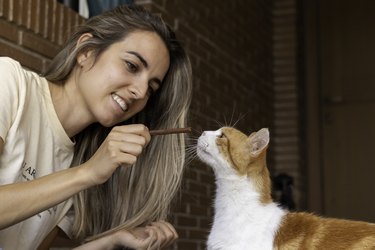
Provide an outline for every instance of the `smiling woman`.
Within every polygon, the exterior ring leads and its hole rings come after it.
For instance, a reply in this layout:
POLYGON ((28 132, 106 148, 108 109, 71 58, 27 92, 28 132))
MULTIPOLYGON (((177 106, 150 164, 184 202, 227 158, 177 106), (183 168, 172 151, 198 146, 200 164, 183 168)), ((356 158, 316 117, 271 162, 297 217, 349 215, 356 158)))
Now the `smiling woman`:
MULTIPOLYGON (((165 45, 160 36, 153 32, 147 31, 135 31, 126 36, 126 38, 108 47, 100 56, 95 58, 92 49, 80 54, 77 59, 79 67, 76 68, 73 73, 67 80, 63 86, 53 88, 52 96, 59 103, 59 96, 64 96, 64 91, 69 90, 73 91, 77 96, 74 100, 75 103, 82 103, 83 108, 75 113, 82 123, 85 126, 94 122, 98 122, 105 126, 109 127, 128 119, 133 116, 144 108, 151 94, 157 91, 169 68, 169 53, 165 45)), ((80 44, 93 37, 89 32, 81 36, 77 43, 80 44)), ((66 109, 66 104, 65 100, 61 108, 70 114, 70 109, 66 109)), ((75 118, 72 122, 77 123, 75 118)))
POLYGON ((2 91, 0 97, 4 104, 0 108, 0 220, 0 249, 36 249, 47 235, 57 227, 64 231, 69 237, 85 243, 78 249, 111 249, 115 247, 129 247, 137 249, 166 247, 178 237, 172 225, 165 221, 170 203, 179 187, 184 165, 185 139, 183 134, 151 137, 149 129, 177 128, 186 126, 186 117, 191 97, 191 67, 188 57, 171 30, 160 17, 151 14, 140 7, 120 7, 90 19, 73 34, 62 51, 55 57, 42 77, 21 67, 19 63, 9 58, 0 58, 0 83, 2 91), (25 241, 14 240, 20 237, 25 241))

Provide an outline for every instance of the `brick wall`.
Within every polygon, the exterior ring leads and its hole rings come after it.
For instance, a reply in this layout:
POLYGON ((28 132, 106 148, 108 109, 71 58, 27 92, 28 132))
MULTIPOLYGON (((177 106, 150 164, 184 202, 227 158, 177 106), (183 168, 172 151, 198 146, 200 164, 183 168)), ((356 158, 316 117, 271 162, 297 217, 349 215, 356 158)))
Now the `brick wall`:
MULTIPOLYGON (((273 134, 273 120, 272 35, 272 0, 243 0, 221 1, 174 0, 170 1, 163 0, 145 1, 137 0, 138 4, 147 5, 152 11, 160 13, 176 31, 178 36, 184 43, 192 60, 194 76, 194 89, 190 123, 197 131, 212 129, 217 129, 223 124, 233 125, 237 121, 236 127, 244 131, 248 132, 268 126, 273 134)), ((180 238, 174 249, 205 249, 206 238, 212 222, 213 211, 211 207, 215 191, 214 179, 212 170, 194 160, 187 168, 180 197, 173 211, 173 223, 179 232, 180 238)), ((272 152, 268 157, 272 163, 272 152)))
POLYGON ((0 0, 0 56, 9 56, 19 61, 25 66, 38 72, 42 71, 46 66, 51 58, 59 51, 67 36, 71 31, 72 28, 84 20, 84 19, 68 8, 66 8, 54 0, 26 0, 22 1, 0 0))
MULTIPOLYGON (((246 132, 265 127, 271 128, 271 152, 268 159, 273 163, 273 144, 277 142, 273 119, 273 79, 272 0, 234 0, 228 1, 168 0, 153 0, 143 1, 139 0, 135 3, 144 5, 155 12, 159 12, 176 31, 177 35, 184 43, 192 60, 194 75, 194 89, 191 113, 189 123, 196 131, 195 138, 202 130, 217 129, 223 124, 232 125, 237 122, 236 127, 246 132)), ((72 27, 84 20, 76 14, 53 0, 32 0, 22 1, 0 0, 0 55, 10 56, 20 61, 23 65, 40 72, 60 48, 64 39, 72 27)), ((171 218, 181 238, 171 249, 205 249, 205 243, 213 214, 211 206, 215 190, 214 179, 212 170, 193 159, 186 169, 181 193, 176 199, 171 218)))

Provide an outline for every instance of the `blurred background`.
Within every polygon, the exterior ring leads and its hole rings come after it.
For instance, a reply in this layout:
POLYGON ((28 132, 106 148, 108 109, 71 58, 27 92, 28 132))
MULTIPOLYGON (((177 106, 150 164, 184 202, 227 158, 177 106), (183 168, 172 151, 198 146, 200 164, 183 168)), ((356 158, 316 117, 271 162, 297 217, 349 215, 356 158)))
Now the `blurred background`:
MULTIPOLYGON (((375 180, 375 1, 369 0, 234 0, 228 1, 210 0, 154 0, 112 1, 0 0, 0 56, 9 56, 21 62, 25 67, 41 72, 59 50, 73 29, 87 18, 119 4, 140 4, 161 15, 175 31, 187 50, 192 61, 194 76, 194 91, 189 123, 194 129, 192 143, 203 130, 217 129, 223 125, 232 125, 246 133, 265 127, 270 128, 271 140, 268 156, 268 163, 274 183, 274 196, 276 201, 291 209, 308 211, 321 215, 375 222, 375 180)), ((182 189, 173 206, 170 219, 181 237, 172 249, 205 249, 205 242, 210 228, 213 214, 212 203, 215 192, 214 176, 210 168, 193 159, 186 168, 182 189)))

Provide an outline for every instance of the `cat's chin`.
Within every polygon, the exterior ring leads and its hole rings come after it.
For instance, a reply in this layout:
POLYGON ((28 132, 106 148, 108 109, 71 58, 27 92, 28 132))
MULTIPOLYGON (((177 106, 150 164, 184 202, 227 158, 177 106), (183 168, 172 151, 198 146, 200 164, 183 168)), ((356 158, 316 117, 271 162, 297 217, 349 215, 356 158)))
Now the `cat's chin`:
POLYGON ((209 164, 209 159, 210 155, 207 153, 209 152, 207 152, 202 149, 198 148, 197 151, 197 155, 199 159, 203 162, 207 164, 209 164))
POLYGON ((197 155, 200 160, 211 167, 215 165, 216 164, 213 157, 208 151, 204 150, 198 148, 197 151, 197 155))

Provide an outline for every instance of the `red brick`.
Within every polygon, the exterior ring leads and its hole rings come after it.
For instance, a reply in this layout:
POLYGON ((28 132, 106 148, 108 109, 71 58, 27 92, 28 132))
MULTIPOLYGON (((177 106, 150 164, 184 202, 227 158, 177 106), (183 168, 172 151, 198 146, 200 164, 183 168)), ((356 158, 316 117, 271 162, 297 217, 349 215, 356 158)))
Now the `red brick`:
POLYGON ((31 8, 32 0, 24 0, 23 3, 22 11, 21 13, 22 17, 20 17, 21 23, 24 26, 29 29, 30 29, 31 25, 31 17, 33 9, 31 8))
POLYGON ((78 16, 76 12, 69 9, 68 10, 68 14, 67 12, 68 17, 67 17, 69 21, 68 20, 68 25, 66 35, 64 37, 64 44, 66 41, 77 27, 78 22, 78 18, 75 18, 78 16))
POLYGON ((207 185, 204 183, 190 181, 189 184, 189 192, 198 193, 196 194, 205 195, 207 194, 207 185))
POLYGON ((190 230, 190 238, 188 239, 191 239, 206 240, 208 235, 208 232, 205 230, 197 230, 194 229, 190 230))
POLYGON ((184 240, 180 240, 177 242, 177 246, 179 250, 199 250, 199 242, 188 241, 184 240))
POLYGON ((54 26, 54 31, 55 35, 54 40, 57 44, 61 45, 64 43, 63 38, 63 32, 65 31, 64 22, 64 6, 58 2, 56 2, 56 8, 54 12, 53 12, 56 16, 56 18, 54 26))
POLYGON ((172 207, 172 211, 175 213, 181 213, 185 214, 188 213, 188 207, 187 209, 188 205, 186 204, 182 204, 181 202, 177 202, 177 204, 172 207))
POLYGON ((178 225, 180 226, 197 227, 198 223, 196 218, 193 217, 195 216, 186 216, 178 215, 177 217, 176 215, 178 225))
POLYGON ((204 228, 208 230, 210 230, 213 222, 213 210, 209 210, 212 211, 211 215, 207 217, 202 219, 203 218, 199 219, 199 224, 200 228, 204 228))
POLYGON ((190 207, 190 213, 193 215, 208 216, 208 210, 209 210, 207 206, 200 206, 193 204, 191 204, 190 207))
POLYGON ((196 32, 190 27, 188 23, 180 21, 178 25, 178 29, 176 31, 179 36, 183 35, 183 36, 188 38, 190 43, 196 43, 198 40, 198 36, 196 32))
POLYGON ((187 179, 187 178, 190 179, 197 179, 198 176, 197 173, 189 169, 187 170, 186 171, 184 175, 184 178, 187 179))
POLYGON ((2 19, 0 19, 0 28, 1 32, 0 33, 0 37, 2 37, 11 41, 15 43, 17 43, 18 38, 18 34, 17 27, 16 25, 8 22, 2 19))
POLYGON ((4 15, 4 14, 5 8, 4 10, 5 7, 4 0, 0 0, 0 17, 3 17, 4 15))
POLYGON ((29 68, 38 72, 41 72, 43 68, 43 62, 42 58, 16 45, 15 45, 8 43, 2 42, 0 39, 0 56, 7 56, 11 57, 16 60, 17 60, 23 65, 29 68))
POLYGON ((25 19, 28 17, 23 17, 23 8, 25 1, 13 1, 12 15, 14 19, 15 22, 19 25, 24 25, 23 23, 23 19, 25 19))
POLYGON ((208 184, 213 184, 215 180, 215 178, 213 174, 214 173, 209 172, 207 173, 201 174, 200 177, 200 181, 201 181, 208 184))
POLYGON ((198 201, 199 200, 196 194, 193 194, 188 192, 184 190, 182 192, 182 203, 194 203, 198 201))
POLYGON ((42 23, 44 22, 45 14, 41 5, 41 0, 31 0, 30 9, 29 11, 31 12, 30 17, 30 26, 29 28, 33 31, 38 34, 42 34, 43 27, 42 23))
POLYGON ((189 236, 189 234, 190 230, 187 230, 183 228, 179 228, 177 227, 175 228, 179 236, 179 238, 188 238, 189 236))
POLYGON ((57 1, 51 0, 49 0, 45 2, 44 9, 45 14, 44 31, 44 37, 48 39, 53 42, 56 42, 56 31, 56 24, 58 16, 57 17, 56 9, 57 1))
POLYGON ((53 58, 58 52, 61 48, 58 46, 46 40, 41 37, 30 32, 22 32, 22 38, 20 42, 20 46, 21 45, 40 54, 45 56, 49 58, 53 58))
POLYGON ((2 16, 3 16, 9 21, 14 21, 13 12, 13 1, 7 0, 2 0, 2 16))

